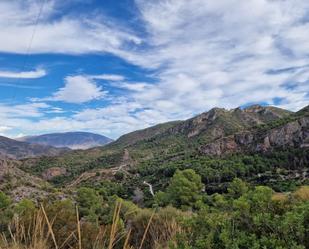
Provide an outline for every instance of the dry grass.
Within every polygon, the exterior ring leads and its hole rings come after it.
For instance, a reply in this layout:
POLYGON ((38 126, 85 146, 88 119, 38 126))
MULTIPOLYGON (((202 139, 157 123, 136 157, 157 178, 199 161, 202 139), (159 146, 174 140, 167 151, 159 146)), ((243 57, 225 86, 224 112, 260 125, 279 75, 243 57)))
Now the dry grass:
POLYGON ((309 199, 309 186, 303 186, 301 187, 297 190, 295 191, 293 195, 294 195, 295 198, 302 201, 308 201, 309 199))
POLYGON ((178 223, 174 220, 167 220, 163 219, 158 222, 158 214, 152 212, 146 224, 140 226, 140 230, 144 230, 139 243, 132 239, 134 235, 131 228, 124 229, 121 225, 121 220, 120 215, 122 206, 122 202, 117 202, 114 211, 112 224, 108 226, 101 226, 91 243, 83 241, 86 227, 80 219, 78 208, 76 208, 76 229, 67 236, 64 241, 57 240, 57 231, 54 231, 54 223, 58 217, 50 219, 47 214, 43 205, 26 222, 15 216, 8 228, 8 233, 0 235, 0 249, 85 249, 85 243, 87 244, 86 248, 97 249, 112 249, 116 248, 131 249, 138 249, 149 248, 153 249, 160 248, 167 248, 167 242, 171 240, 181 229, 178 223))
POLYGON ((287 202, 289 198, 288 194, 284 193, 274 193, 272 197, 272 200, 276 202, 282 202, 280 203, 284 202, 287 202))

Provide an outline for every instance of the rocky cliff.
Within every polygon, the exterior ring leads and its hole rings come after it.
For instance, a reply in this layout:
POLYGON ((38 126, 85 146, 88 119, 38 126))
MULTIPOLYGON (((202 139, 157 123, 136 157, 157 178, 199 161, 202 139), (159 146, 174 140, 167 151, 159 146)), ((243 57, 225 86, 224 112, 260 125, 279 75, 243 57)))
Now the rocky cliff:
POLYGON ((208 144, 204 145, 200 147, 200 151, 204 154, 211 155, 220 155, 228 153, 241 152, 263 152, 275 149, 276 148, 285 148, 289 147, 300 148, 304 148, 309 147, 309 117, 302 117, 278 127, 269 130, 261 131, 258 129, 254 131, 246 131, 222 138, 208 144))

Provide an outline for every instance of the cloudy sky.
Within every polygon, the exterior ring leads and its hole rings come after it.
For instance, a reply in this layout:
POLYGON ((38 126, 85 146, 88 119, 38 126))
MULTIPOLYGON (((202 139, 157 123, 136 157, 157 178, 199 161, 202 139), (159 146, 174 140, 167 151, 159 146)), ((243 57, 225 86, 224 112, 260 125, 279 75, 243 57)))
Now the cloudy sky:
POLYGON ((274 105, 292 110, 297 110, 309 104, 309 0, 117 0, 0 0, 0 134, 12 137, 41 133, 76 130, 97 132, 115 138, 124 133, 166 121, 187 118, 215 107, 233 108, 258 103, 266 105, 274 105))

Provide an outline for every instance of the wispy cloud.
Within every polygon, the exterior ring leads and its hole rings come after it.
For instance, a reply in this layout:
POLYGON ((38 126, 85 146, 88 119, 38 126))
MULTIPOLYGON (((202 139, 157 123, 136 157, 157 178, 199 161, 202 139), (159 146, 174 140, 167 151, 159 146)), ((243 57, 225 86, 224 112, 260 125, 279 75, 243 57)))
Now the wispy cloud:
MULTIPOLYGON (((6 120, 11 120, 17 118, 39 118, 44 116, 44 110, 48 110, 51 106, 45 103, 41 102, 37 102, 35 103, 29 103, 12 105, 4 104, 0 104, 0 118, 5 124, 6 120)), ((21 124, 17 123, 13 126, 17 126, 21 124)), ((8 125, 5 125, 9 127, 12 125, 12 124, 8 125)))
POLYGON ((309 84, 303 85, 301 93, 294 89, 288 89, 283 85, 288 81, 300 85, 303 81, 308 82, 308 69, 303 68, 308 62, 308 44, 309 31, 308 24, 305 20, 309 13, 309 6, 308 1, 302 0, 291 1, 243 0, 232 1, 176 0, 161 0, 157 1, 135 0, 148 33, 146 42, 148 46, 142 50, 134 51, 122 51, 121 55, 133 63, 146 68, 159 69, 155 75, 158 80, 157 84, 135 96, 136 100, 148 107, 154 107, 160 110, 172 105, 177 111, 185 113, 189 110, 193 113, 201 112, 213 106, 233 107, 252 102, 260 102, 273 104, 275 98, 282 98, 284 106, 295 110, 302 107, 308 100, 309 84), (268 74, 269 70, 277 69, 295 67, 295 71, 287 71, 280 74, 268 74), (298 77, 301 71, 302 77, 298 77))
MULTIPOLYGON (((137 16, 145 31, 143 35, 137 36, 134 31, 135 27, 123 27, 105 17, 82 15, 77 19, 72 16, 53 17, 58 1, 48 1, 43 19, 38 26, 32 49, 34 53, 96 54, 111 53, 145 70, 146 78, 152 78, 151 82, 129 79, 121 75, 100 74, 96 75, 78 75, 65 77, 64 86, 45 98, 36 101, 46 101, 50 104, 56 101, 80 104, 100 99, 105 99, 101 107, 92 107, 77 109, 73 115, 50 117, 42 116, 42 110, 46 112, 52 108, 38 110, 36 115, 41 115, 39 121, 35 122, 22 117, 10 117, 2 122, 4 126, 17 128, 17 122, 27 132, 35 131, 92 130, 116 137, 121 134, 157 123, 186 118, 215 106, 230 108, 251 103, 260 103, 275 104, 295 111, 309 103, 309 45, 308 41, 309 33, 308 19, 309 13, 309 2, 305 0, 284 1, 258 0, 228 0, 216 1, 194 0, 136 0, 137 16), (126 92, 121 97, 108 89, 108 87, 119 88, 126 92), (98 84, 99 80, 104 80, 104 88, 98 84)), ((12 53, 25 53, 26 49, 25 41, 29 41, 38 7, 31 1, 2 1, 0 5, 1 12, 0 21, 0 51, 12 53)))
POLYGON ((0 78, 11 78, 28 79, 33 79, 40 78, 46 76, 47 73, 46 72, 44 69, 37 69, 33 71, 18 72, 10 71, 4 71, 0 70, 0 78))
POLYGON ((40 1, 27 0, 27 1, 20 0, 14 1, 0 1, 0 8, 1 12, 0 19, 0 51, 10 53, 27 53, 30 40, 34 29, 37 30, 31 48, 31 53, 56 53, 73 54, 96 53, 112 52, 117 49, 128 43, 138 44, 142 41, 131 32, 118 25, 113 25, 101 18, 97 18, 93 15, 81 15, 77 17, 71 16, 58 16, 59 12, 58 8, 59 1, 53 0, 48 0, 44 6, 39 24, 36 27, 36 21, 40 6, 40 1))
POLYGON ((98 75, 91 75, 87 76, 93 79, 96 79, 110 81, 121 81, 125 80, 125 77, 121 75, 105 74, 102 74, 98 75))

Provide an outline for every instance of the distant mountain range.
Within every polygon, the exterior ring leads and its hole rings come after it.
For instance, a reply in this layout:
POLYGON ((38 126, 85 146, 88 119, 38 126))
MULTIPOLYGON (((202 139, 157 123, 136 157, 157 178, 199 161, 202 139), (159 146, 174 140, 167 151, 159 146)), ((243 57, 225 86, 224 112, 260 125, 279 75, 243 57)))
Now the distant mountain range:
POLYGON ((28 142, 19 141, 12 139, 6 137, 0 136, 0 159, 10 158, 11 159, 19 159, 35 157, 47 155, 48 156, 54 156, 59 155, 64 152, 69 151, 69 149, 61 148, 56 148, 51 146, 34 144, 26 143, 28 142))
POLYGON ((74 150, 79 149, 87 149, 91 148, 105 145, 113 141, 113 140, 105 136, 97 134, 86 132, 67 132, 65 133, 56 133, 46 134, 35 136, 29 136, 20 138, 19 141, 26 142, 32 144, 36 144, 55 147, 56 148, 69 148, 74 150))

